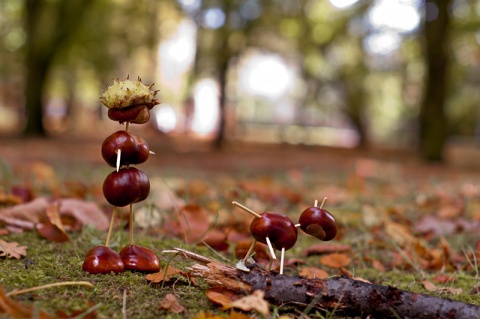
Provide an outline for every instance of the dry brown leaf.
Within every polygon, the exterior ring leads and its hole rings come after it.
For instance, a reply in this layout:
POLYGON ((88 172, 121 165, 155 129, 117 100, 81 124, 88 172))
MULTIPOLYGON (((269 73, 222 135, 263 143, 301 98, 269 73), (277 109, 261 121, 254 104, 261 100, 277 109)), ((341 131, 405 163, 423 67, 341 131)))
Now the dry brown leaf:
POLYGON ((351 247, 348 245, 333 243, 320 243, 312 245, 305 250, 304 255, 309 256, 317 254, 337 253, 350 251, 351 247))
POLYGON ((230 308, 233 301, 237 300, 240 298, 237 293, 236 293, 232 290, 226 288, 222 286, 216 286, 209 288, 206 292, 206 297, 213 303, 221 306, 225 308, 230 308))
POLYGON ((175 267, 169 266, 165 274, 165 269, 161 269, 159 272, 146 275, 146 280, 153 283, 161 283, 164 279, 166 283, 167 282, 169 281, 171 276, 178 274, 183 274, 183 272, 175 267))
MULTIPOLYGON (((81 199, 73 198, 66 198, 58 200, 59 210, 59 214, 62 219, 68 216, 72 217, 78 221, 85 226, 91 226, 99 230, 107 230, 109 225, 109 220, 107 217, 96 203, 86 201, 81 199)), ((73 232, 77 229, 72 229, 73 232)))
POLYGON ((174 294, 168 293, 160 303, 159 309, 167 310, 168 311, 172 313, 181 313, 185 311, 185 309, 180 303, 177 298, 174 294))
POLYGON ((373 261, 372 259, 372 267, 377 270, 381 272, 385 272, 386 270, 385 266, 378 260, 374 259, 373 261))
POLYGON ((437 288, 434 284, 429 281, 426 280, 421 282, 424 288, 428 291, 436 291, 437 289, 437 288))
POLYGON ((38 232, 45 238, 54 242, 66 242, 70 240, 69 236, 66 232, 62 222, 60 218, 59 211, 59 207, 57 203, 52 203, 47 207, 45 211, 46 217, 44 217, 40 223, 36 224, 36 228, 38 232))
POLYGON ((385 224, 385 231, 389 238, 391 239, 401 247, 405 247, 407 245, 411 244, 415 241, 415 237, 412 234, 412 230, 409 229, 405 226, 401 224, 394 222, 390 221, 386 221, 385 224))
POLYGON ((299 273, 300 276, 313 279, 324 279, 329 277, 328 273, 324 270, 314 267, 304 267, 299 273))
POLYGON ((267 316, 269 315, 269 306, 268 302, 264 298, 265 292, 260 290, 255 290, 252 294, 239 299, 232 302, 231 307, 240 309, 244 311, 248 311, 255 310, 264 315, 267 316))
POLYGON ((41 310, 36 309, 34 310, 31 308, 15 301, 14 301, 8 297, 2 287, 0 287, 0 310, 2 310, 10 316, 11 318, 16 319, 32 318, 45 319, 53 319, 53 317, 41 310))
POLYGON ((211 312, 203 312, 203 311, 199 313, 194 319, 225 319, 225 317, 223 316, 218 315, 210 313, 211 312))
POLYGON ((227 241, 227 234, 223 231, 219 229, 210 229, 206 234, 202 242, 213 248, 214 250, 219 251, 225 251, 228 249, 229 245, 227 241))
POLYGON ((21 257, 26 256, 27 252, 26 253, 27 246, 18 246, 18 242, 7 242, 3 240, 0 239, 0 256, 3 257, 20 259, 21 257))
POLYGON ((163 227, 169 234, 176 236, 183 237, 187 243, 198 243, 205 235, 210 226, 209 217, 209 212, 199 205, 193 204, 189 204, 182 207, 177 214, 176 220, 172 220, 164 224, 163 227))
POLYGON ((351 259, 348 255, 340 253, 333 253, 324 256, 320 258, 320 264, 322 264, 332 268, 341 268, 346 266, 350 264, 351 260, 351 259))

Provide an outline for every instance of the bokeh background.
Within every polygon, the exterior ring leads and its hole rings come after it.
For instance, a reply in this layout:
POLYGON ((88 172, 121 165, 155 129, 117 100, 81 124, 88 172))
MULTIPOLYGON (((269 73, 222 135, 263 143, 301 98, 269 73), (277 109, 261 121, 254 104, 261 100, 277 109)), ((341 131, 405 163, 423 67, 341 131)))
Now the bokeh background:
POLYGON ((446 147, 460 146, 475 149, 480 135, 479 116, 480 89, 480 1, 464 0, 116 0, 0 0, 0 135, 7 137, 41 137, 103 135, 113 126, 99 100, 99 93, 116 78, 141 78, 144 83, 155 83, 161 103, 152 110, 152 119, 143 129, 152 131, 157 138, 208 142, 212 148, 221 148, 225 143, 246 142, 319 146, 404 149, 415 153, 427 160, 444 160, 446 147))

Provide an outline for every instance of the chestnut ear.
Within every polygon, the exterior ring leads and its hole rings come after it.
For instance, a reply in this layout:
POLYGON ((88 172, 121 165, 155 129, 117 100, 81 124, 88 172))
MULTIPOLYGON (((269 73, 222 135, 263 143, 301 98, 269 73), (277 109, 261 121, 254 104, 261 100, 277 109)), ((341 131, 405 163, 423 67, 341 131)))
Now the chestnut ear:
POLYGON ((306 227, 305 232, 310 235, 315 237, 322 241, 325 240, 326 236, 326 233, 322 226, 317 224, 311 224, 306 227))

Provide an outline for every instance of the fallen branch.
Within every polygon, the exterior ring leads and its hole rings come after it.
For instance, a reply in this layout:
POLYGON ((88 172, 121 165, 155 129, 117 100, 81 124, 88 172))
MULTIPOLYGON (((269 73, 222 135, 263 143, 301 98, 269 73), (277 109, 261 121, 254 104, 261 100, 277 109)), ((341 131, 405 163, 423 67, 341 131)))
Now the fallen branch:
POLYGON ((428 319, 433 318, 464 319, 480 318, 480 307, 449 299, 401 290, 391 286, 385 286, 364 282, 344 276, 335 277, 324 280, 282 275, 273 271, 269 272, 254 265, 248 272, 212 260, 205 257, 176 247, 175 251, 184 258, 198 262, 190 267, 193 276, 204 278, 210 286, 222 286, 232 290, 252 292, 256 290, 261 290, 265 292, 265 297, 271 304, 280 305, 288 304, 303 309, 307 307, 333 311, 339 314, 351 316, 365 316, 369 315, 373 318, 405 318, 428 319))

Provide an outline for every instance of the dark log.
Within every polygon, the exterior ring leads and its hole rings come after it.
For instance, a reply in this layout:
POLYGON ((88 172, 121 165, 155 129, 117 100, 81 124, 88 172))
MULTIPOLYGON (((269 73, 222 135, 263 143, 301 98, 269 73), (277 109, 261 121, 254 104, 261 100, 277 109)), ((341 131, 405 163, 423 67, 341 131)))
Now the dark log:
POLYGON ((319 279, 308 279, 303 277, 282 275, 274 271, 267 271, 255 265, 247 272, 228 265, 223 264, 185 250, 175 249, 182 257, 201 263, 190 267, 193 276, 204 278, 210 286, 223 286, 232 290, 252 292, 256 290, 261 290, 265 292, 265 298, 272 304, 280 306, 286 304, 304 309, 309 308, 317 308, 347 316, 370 316, 370 318, 380 318, 453 319, 465 319, 480 318, 480 307, 478 306, 448 299, 398 289, 394 287, 374 284, 350 278, 344 275, 323 280, 319 279))

